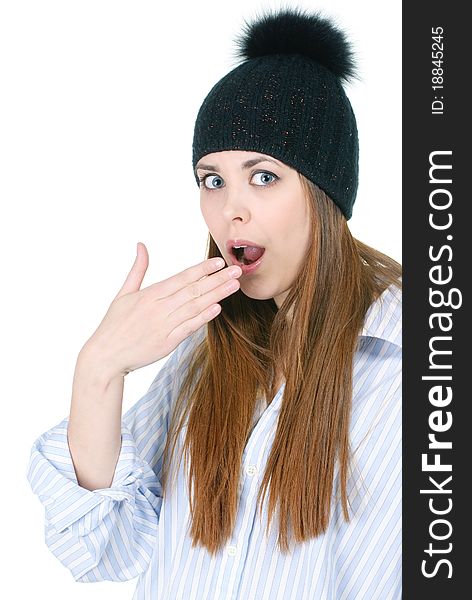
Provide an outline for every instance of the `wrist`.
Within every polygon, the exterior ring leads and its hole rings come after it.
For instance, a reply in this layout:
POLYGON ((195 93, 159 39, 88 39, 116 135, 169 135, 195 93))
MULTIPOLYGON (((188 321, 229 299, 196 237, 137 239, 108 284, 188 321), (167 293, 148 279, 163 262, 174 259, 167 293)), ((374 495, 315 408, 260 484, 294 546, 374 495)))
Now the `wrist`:
POLYGON ((106 387, 113 381, 123 379, 126 372, 122 372, 106 358, 102 350, 96 346, 87 342, 79 353, 76 364, 75 373, 75 378, 85 379, 94 384, 106 387))

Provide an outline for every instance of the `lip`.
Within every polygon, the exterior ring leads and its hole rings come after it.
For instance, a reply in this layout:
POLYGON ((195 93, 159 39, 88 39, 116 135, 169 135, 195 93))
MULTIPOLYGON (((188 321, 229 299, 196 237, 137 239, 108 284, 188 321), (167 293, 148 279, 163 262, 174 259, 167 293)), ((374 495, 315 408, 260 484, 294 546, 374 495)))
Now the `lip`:
POLYGON ((257 269, 261 263, 265 253, 265 249, 266 248, 256 243, 251 241, 238 238, 226 241, 226 248, 231 260, 232 264, 237 265, 241 268, 243 275, 251 273, 257 269), (244 265, 238 262, 235 256, 232 251, 232 246, 244 245, 258 247, 264 249, 264 253, 262 255, 258 260, 253 263, 249 265, 244 265))

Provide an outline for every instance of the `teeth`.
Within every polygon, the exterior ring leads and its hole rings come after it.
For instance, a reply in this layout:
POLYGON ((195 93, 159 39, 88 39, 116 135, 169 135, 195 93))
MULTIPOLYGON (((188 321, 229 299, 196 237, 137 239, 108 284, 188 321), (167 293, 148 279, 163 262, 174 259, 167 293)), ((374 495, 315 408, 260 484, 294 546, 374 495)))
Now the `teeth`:
POLYGON ((234 249, 238 249, 248 247, 245 245, 241 245, 243 246, 233 246, 234 249))

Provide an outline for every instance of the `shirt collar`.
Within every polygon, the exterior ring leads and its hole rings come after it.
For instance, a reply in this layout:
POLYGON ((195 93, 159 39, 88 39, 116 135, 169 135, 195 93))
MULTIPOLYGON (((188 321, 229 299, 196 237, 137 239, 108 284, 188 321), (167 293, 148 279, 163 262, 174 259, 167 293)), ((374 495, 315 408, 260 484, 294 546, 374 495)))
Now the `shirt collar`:
POLYGON ((392 283, 371 305, 366 314, 363 327, 359 336, 379 338, 396 345, 401 348, 402 346, 402 290, 392 283))

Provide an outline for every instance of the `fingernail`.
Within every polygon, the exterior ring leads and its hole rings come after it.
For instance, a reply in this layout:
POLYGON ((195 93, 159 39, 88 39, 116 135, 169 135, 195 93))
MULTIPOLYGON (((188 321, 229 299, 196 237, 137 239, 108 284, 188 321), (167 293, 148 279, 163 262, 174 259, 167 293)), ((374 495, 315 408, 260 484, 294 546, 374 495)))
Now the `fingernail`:
POLYGON ((232 266, 228 271, 229 275, 232 277, 241 275, 242 271, 239 266, 232 266))

